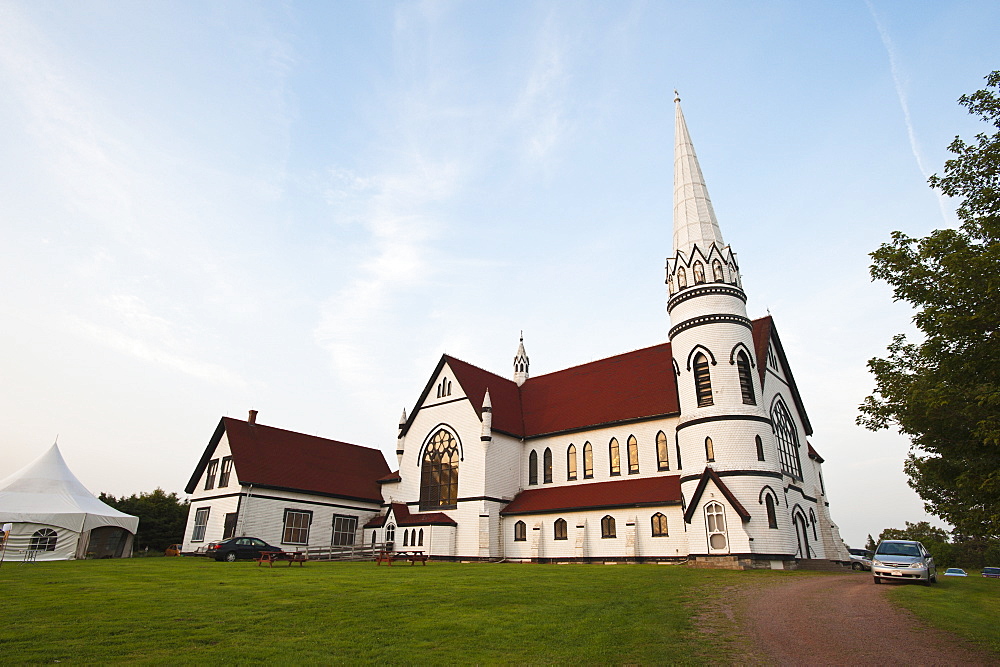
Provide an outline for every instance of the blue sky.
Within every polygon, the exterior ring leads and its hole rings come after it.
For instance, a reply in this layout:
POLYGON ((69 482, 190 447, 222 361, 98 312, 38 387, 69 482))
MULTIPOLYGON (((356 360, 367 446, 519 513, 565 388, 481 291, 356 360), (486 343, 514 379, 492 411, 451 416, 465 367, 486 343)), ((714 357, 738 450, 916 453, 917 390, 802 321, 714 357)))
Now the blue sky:
POLYGON ((926 177, 941 169, 951 139, 981 130, 955 101, 996 68, 1000 6, 993 2, 690 3, 674 2, 273 2, 0 2, 0 286, 0 478, 38 457, 57 436, 67 462, 90 489, 120 494, 161 488, 180 491, 222 414, 242 418, 254 407, 263 423, 393 451, 397 416, 412 405, 443 351, 506 376, 522 329, 534 375, 666 341, 664 265, 671 243, 673 91, 677 87, 725 238, 739 254, 752 317, 773 314, 815 429, 813 445, 823 454, 833 517, 852 546, 884 528, 926 518, 901 469, 909 444, 895 433, 869 433, 855 426, 856 407, 873 387, 864 362, 883 351, 894 333, 911 330, 909 310, 867 277, 868 255, 897 228, 915 236, 954 222, 954 206, 926 187, 926 177))

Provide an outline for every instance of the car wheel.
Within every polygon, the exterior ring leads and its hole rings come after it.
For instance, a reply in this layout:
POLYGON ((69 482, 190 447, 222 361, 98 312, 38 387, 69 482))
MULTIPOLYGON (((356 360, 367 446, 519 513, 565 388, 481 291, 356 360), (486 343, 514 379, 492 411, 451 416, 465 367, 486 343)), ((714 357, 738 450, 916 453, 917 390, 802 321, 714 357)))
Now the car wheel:
POLYGON ((881 582, 881 581, 880 577, 876 576, 874 576, 873 579, 875 584, 880 584, 881 582))
POLYGON ((228 562, 234 562, 237 560, 237 556, 235 552, 230 552, 225 555, 225 560, 228 562))
POLYGON ((937 577, 936 572, 934 575, 930 577, 931 584, 932 583, 937 583, 937 577))
POLYGON ((852 565, 852 569, 856 571, 861 570, 862 568, 860 564, 861 563, 853 563, 852 565))

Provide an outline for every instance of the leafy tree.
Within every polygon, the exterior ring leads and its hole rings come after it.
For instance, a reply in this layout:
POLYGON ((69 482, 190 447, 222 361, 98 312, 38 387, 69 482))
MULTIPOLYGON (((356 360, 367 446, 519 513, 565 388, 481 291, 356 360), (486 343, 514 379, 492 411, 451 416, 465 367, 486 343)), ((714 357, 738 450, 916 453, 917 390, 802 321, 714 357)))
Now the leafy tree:
POLYGON ((156 488, 153 492, 123 497, 116 499, 113 495, 101 493, 99 499, 118 510, 139 517, 139 525, 135 540, 135 551, 142 550, 147 548, 152 551, 162 551, 170 544, 180 542, 185 528, 188 512, 188 501, 179 499, 175 492, 167 494, 160 488, 156 488))
MULTIPOLYGON (((888 358, 874 358, 867 363, 875 379, 875 392, 863 401, 857 423, 873 430, 894 426, 911 439, 911 451, 904 466, 910 484, 924 501, 927 511, 954 525, 960 534, 985 538, 1000 536, 1000 132, 978 134, 970 144, 957 137, 948 148, 955 157, 945 162, 944 176, 933 175, 929 185, 948 196, 959 198, 959 228, 937 230, 923 238, 912 238, 894 231, 891 240, 872 253, 871 275, 890 284, 895 300, 907 301, 917 310, 913 321, 924 337, 921 343, 908 342, 904 335, 896 335, 888 349, 888 358)), ((959 98, 960 104, 1000 131, 1000 70, 987 75, 987 88, 959 98)))

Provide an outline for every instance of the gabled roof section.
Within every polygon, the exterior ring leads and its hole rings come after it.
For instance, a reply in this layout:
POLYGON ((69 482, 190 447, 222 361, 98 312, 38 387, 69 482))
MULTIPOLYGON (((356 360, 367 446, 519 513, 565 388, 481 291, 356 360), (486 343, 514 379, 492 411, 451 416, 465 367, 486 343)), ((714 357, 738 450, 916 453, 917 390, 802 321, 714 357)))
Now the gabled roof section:
POLYGON ((480 412, 487 389, 489 390, 493 408, 493 430, 519 437, 523 435, 524 430, 521 415, 521 404, 518 387, 515 382, 448 355, 442 355, 400 433, 401 437, 406 435, 432 389, 435 380, 445 365, 449 366, 480 420, 482 419, 480 412))
POLYGON ((803 424, 804 429, 807 436, 812 435, 813 431, 800 394, 796 384, 776 329, 770 315, 753 321, 752 330, 762 388, 766 377, 766 364, 768 344, 773 340, 776 353, 792 394, 792 398, 803 424))
POLYGON ((751 517, 750 513, 744 507, 713 469, 706 467, 691 499, 688 503, 688 506, 684 516, 685 523, 690 524, 699 503, 706 487, 710 480, 713 482, 733 508, 741 518, 743 522, 749 521, 751 517))
POLYGON ((816 460, 820 464, 824 463, 823 457, 813 448, 812 444, 807 441, 807 446, 808 454, 809 458, 816 460))
POLYGON ((379 450, 249 422, 223 417, 185 490, 192 493, 224 433, 228 436, 233 462, 241 483, 278 489, 298 491, 355 500, 382 503, 382 498, 378 480, 389 474, 389 467, 379 450))
POLYGON ((402 503, 391 503, 386 513, 374 517, 365 524, 364 528, 375 528, 382 527, 387 521, 391 513, 396 525, 402 527, 408 527, 430 525, 440 525, 457 526, 456 522, 444 512, 436 512, 411 514, 407 505, 402 503))
POLYGON ((398 470, 391 473, 376 480, 376 482, 380 484, 397 483, 402 481, 398 470))
POLYGON ((681 496, 679 475, 632 479, 531 489, 522 491, 500 512, 504 515, 530 514, 592 509, 653 506, 681 503, 681 496))
MULTIPOLYGON (((529 378, 521 388, 524 435, 530 437, 644 418, 679 414, 679 405, 670 344, 664 343, 556 372, 529 378)), ((494 429, 500 411, 494 402, 494 429)))

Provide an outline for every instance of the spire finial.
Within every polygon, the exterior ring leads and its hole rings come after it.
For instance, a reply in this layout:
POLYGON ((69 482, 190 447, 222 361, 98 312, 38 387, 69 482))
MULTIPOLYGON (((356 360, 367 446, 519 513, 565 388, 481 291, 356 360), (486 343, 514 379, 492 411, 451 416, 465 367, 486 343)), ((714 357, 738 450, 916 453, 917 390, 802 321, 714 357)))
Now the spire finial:
POLYGON ((679 103, 681 100, 679 93, 676 88, 675 90, 674 88, 674 96, 675 94, 674 101, 675 103, 679 103))
POLYGON ((725 246, 722 236, 701 170, 679 102, 679 95, 675 92, 677 104, 675 114, 674 182, 674 253, 679 252, 689 256, 693 247, 697 246, 706 254, 714 243, 720 250, 725 246))

